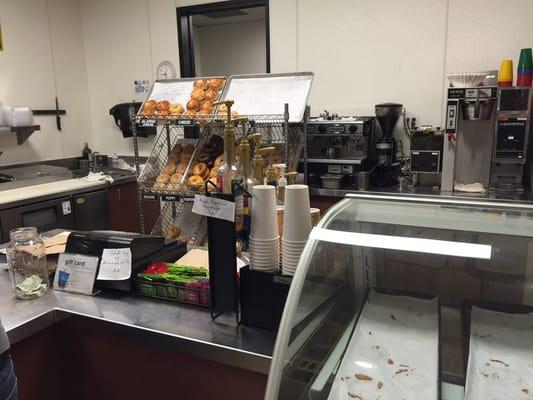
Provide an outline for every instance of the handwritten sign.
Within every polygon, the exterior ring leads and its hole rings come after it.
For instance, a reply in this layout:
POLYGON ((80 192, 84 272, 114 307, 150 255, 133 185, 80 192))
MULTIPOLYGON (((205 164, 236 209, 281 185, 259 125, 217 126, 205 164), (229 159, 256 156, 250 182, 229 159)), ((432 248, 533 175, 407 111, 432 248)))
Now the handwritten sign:
POLYGON ((225 220, 230 222, 234 222, 235 218, 235 203, 230 201, 225 200, 212 197, 205 196, 196 194, 194 199, 194 203, 193 205, 192 212, 196 214, 219 219, 225 220))
POLYGON ((92 295, 98 263, 98 257, 81 255, 76 254, 60 253, 54 281, 54 289, 62 291, 66 291, 85 294, 92 295))
POLYGON ((131 250, 128 248, 120 248, 116 249, 103 249, 97 280, 125 280, 130 278, 132 269, 132 259, 131 250))

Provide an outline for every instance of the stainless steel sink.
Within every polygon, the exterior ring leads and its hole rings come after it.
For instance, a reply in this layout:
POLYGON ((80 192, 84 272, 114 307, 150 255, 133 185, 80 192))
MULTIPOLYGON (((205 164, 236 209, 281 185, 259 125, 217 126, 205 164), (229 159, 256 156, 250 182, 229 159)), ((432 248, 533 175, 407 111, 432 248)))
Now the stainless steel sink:
POLYGON ((0 191, 15 189, 67 179, 72 179, 72 172, 66 168, 42 164, 41 164, 22 167, 8 168, 0 170, 0 191))

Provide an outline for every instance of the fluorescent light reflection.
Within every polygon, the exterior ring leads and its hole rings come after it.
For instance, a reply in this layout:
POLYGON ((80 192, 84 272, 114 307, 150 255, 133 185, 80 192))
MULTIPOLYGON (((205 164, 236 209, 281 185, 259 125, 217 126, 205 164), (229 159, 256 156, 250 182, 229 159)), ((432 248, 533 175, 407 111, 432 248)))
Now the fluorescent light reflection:
POLYGON ((372 369, 373 367, 373 365, 367 362, 361 361, 355 361, 355 364, 360 367, 367 369, 372 369))
POLYGON ((334 243, 384 249, 397 250, 462 257, 468 258, 485 259, 491 259, 492 253, 492 246, 490 245, 451 241, 397 236, 361 233, 332 230, 314 227, 311 232, 310 237, 311 239, 334 243))

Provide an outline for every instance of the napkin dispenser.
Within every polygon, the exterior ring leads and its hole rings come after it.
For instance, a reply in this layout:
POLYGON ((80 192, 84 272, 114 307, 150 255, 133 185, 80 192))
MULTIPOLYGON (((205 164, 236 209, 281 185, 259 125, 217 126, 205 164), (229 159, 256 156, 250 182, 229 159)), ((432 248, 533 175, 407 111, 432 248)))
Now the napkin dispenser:
POLYGON ((100 289, 111 289, 128 292, 134 291, 134 278, 137 273, 153 262, 165 262, 174 261, 183 256, 186 252, 186 247, 185 243, 174 241, 166 243, 164 237, 158 236, 145 235, 136 233, 112 231, 88 231, 86 232, 72 232, 69 236, 67 243, 65 252, 69 253, 96 256, 100 258, 104 249, 109 249, 130 248, 132 257, 131 274, 129 279, 123 280, 101 280, 97 279, 95 283, 95 288, 100 289))

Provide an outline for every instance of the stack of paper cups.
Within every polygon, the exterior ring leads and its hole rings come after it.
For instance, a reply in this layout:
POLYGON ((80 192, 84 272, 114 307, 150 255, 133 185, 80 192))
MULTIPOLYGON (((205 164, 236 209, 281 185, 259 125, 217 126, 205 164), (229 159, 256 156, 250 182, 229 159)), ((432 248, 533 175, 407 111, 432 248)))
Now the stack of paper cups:
POLYGON ((308 186, 304 185, 288 185, 285 190, 285 203, 283 223, 282 252, 282 270, 285 275, 292 275, 295 273, 301 254, 306 244, 311 228, 309 192, 308 186))
POLYGON ((265 185, 256 185, 253 189, 253 201, 254 205, 251 211, 251 230, 249 240, 250 268, 254 270, 269 271, 276 272, 279 268, 279 260, 280 248, 277 219, 277 211, 275 190, 275 186, 265 185))

